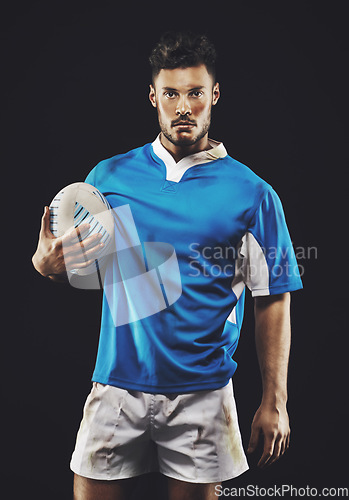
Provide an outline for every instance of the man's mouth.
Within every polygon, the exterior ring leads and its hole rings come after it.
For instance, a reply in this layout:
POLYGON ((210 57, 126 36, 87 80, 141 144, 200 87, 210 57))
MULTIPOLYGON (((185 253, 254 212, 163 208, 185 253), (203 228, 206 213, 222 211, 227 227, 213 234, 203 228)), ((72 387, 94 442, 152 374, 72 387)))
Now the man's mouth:
POLYGON ((185 128, 191 127, 195 126, 195 123, 186 121, 181 121, 183 122, 178 122, 173 124, 174 127, 185 128))

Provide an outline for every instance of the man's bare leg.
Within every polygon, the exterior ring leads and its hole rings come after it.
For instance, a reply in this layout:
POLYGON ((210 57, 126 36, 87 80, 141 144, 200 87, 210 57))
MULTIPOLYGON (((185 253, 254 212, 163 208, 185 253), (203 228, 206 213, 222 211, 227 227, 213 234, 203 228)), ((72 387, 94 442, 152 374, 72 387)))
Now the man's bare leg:
POLYGON ((128 500, 134 484, 133 478, 112 481, 96 480, 90 479, 74 474, 74 500, 128 500))
POLYGON ((220 482, 214 483, 191 483, 177 480, 172 478, 168 478, 168 500, 217 500, 217 496, 215 493, 215 486, 221 484, 220 482))

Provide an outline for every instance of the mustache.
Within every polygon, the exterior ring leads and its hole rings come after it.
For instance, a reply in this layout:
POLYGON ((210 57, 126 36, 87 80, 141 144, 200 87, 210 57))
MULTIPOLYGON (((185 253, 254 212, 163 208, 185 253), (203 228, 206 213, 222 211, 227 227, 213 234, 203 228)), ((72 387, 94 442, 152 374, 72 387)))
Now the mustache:
POLYGON ((177 119, 172 121, 171 124, 172 127, 177 125, 180 124, 187 124, 196 125, 196 121, 190 119, 186 117, 181 117, 177 119))

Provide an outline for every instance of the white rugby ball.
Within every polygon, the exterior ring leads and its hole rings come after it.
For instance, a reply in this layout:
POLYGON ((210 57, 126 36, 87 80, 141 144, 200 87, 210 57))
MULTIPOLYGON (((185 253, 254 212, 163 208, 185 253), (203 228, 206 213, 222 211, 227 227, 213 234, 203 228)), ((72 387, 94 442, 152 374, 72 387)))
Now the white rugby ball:
MULTIPOLYGON (((49 207, 50 211, 50 229, 54 236, 58 237, 63 235, 67 231, 84 223, 90 224, 89 232, 84 238, 97 233, 103 234, 100 243, 104 244, 93 264, 80 269, 68 269, 69 272, 83 276, 98 272, 100 268, 104 265, 107 255, 112 253, 114 244, 114 219, 111 207, 106 198, 93 186, 87 183, 81 182, 76 182, 65 187, 54 197, 49 207)), ((82 247, 82 262, 83 260, 83 245, 82 247)))

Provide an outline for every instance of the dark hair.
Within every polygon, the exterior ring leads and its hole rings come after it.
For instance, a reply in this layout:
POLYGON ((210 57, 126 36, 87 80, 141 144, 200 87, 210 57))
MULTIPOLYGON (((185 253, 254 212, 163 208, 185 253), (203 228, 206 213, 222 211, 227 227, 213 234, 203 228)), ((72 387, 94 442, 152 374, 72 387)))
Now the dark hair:
POLYGON ((159 41, 153 49, 149 58, 152 71, 152 76, 153 80, 157 76, 161 69, 166 69, 185 68, 205 64, 208 72, 212 75, 215 82, 215 69, 216 52, 215 48, 205 35, 195 34, 187 31, 185 32, 167 32, 162 35, 159 41))

